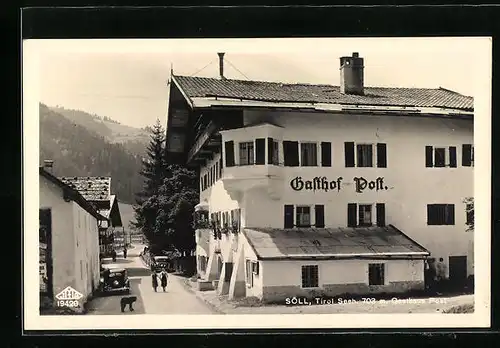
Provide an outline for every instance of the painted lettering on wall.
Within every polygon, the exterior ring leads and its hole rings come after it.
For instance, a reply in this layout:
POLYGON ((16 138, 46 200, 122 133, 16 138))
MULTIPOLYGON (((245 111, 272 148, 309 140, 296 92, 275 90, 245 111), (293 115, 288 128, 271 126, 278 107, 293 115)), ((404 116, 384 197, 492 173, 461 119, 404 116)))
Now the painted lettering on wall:
MULTIPOLYGON (((335 190, 340 192, 343 182, 343 178, 339 177, 334 180, 330 180, 326 177, 316 177, 311 180, 303 180, 302 177, 298 176, 290 181, 290 185, 293 190, 298 191, 306 190, 309 191, 322 191, 326 192, 335 190)), ((379 177, 374 180, 368 180, 362 177, 355 177, 353 180, 356 192, 361 193, 368 189, 377 191, 388 190, 388 187, 384 185, 384 177, 379 177)))
POLYGON ((356 192, 361 193, 366 190, 367 187, 370 190, 374 190, 378 191, 383 190, 387 190, 388 188, 389 187, 385 186, 383 180, 385 179, 382 177, 380 177, 375 180, 371 181, 369 181, 362 177, 355 177, 353 180, 355 184, 355 186, 356 192))
POLYGON ((339 191, 341 185, 342 177, 336 178, 338 180, 330 181, 325 177, 316 177, 312 180, 304 180, 299 176, 291 180, 290 184, 292 188, 296 191, 300 191, 304 189, 313 191, 322 190, 326 192, 330 190, 335 190, 339 191))

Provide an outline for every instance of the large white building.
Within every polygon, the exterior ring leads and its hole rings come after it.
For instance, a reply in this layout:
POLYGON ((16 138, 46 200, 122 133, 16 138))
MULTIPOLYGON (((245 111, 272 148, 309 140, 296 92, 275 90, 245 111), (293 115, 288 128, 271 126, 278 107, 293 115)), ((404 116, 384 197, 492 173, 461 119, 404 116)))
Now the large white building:
POLYGON ((473 196, 473 98, 445 89, 365 87, 363 78, 364 60, 356 53, 340 59, 341 86, 277 83, 226 79, 223 74, 223 55, 220 54, 220 79, 172 75, 170 86, 166 149, 168 161, 184 164, 200 171, 200 194, 199 215, 211 220, 208 225, 200 221, 196 232, 198 269, 201 289, 215 285, 220 293, 231 297, 254 296, 267 300, 279 300, 291 295, 397 292, 423 288, 425 258, 444 260, 450 280, 460 283, 474 273, 473 252, 473 232, 466 232, 466 221, 474 217, 466 213, 465 199, 473 196))

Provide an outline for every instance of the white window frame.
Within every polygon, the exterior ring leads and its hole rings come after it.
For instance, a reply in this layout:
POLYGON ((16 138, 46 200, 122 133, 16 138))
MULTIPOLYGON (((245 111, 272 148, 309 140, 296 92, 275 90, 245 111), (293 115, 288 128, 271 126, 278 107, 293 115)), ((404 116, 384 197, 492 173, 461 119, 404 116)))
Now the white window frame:
MULTIPOLYGON (((361 227, 365 227, 363 224, 362 226, 360 223, 360 206, 371 206, 371 226, 375 226, 376 224, 376 204, 374 203, 357 203, 357 225, 361 227)), ((367 227, 370 227, 368 226, 366 226, 367 227)))
POLYGON ((372 168, 376 167, 377 159, 376 155, 375 144, 373 143, 366 143, 363 142, 359 143, 355 143, 354 149, 355 167, 364 168, 372 168), (358 146, 371 146, 372 158, 372 166, 362 167, 359 166, 358 151, 358 146))
POLYGON ((320 268, 318 264, 305 264, 300 266, 300 285, 302 289, 316 289, 320 288, 320 268), (303 277, 302 273, 303 267, 317 267, 318 283, 316 286, 310 286, 304 287, 303 284, 303 277))
POLYGON ((369 262, 367 266, 367 275, 368 279, 367 280, 367 284, 370 286, 384 286, 388 284, 387 278, 388 280, 387 274, 388 268, 387 266, 388 264, 384 262, 375 262, 371 261, 373 262, 369 262), (374 285, 370 284, 370 265, 373 265, 382 265, 383 269, 383 280, 382 284, 374 285))
POLYGON ((299 154, 299 166, 302 167, 315 167, 319 166, 320 158, 321 154, 320 153, 320 147, 318 142, 314 141, 299 141, 299 146, 298 150, 299 154), (303 165, 302 152, 302 144, 315 144, 316 148, 316 164, 314 165, 309 165, 305 166, 303 165))
POLYGON ((450 154, 449 156, 450 151, 450 149, 449 151, 450 146, 433 146, 432 157, 433 163, 433 167, 436 167, 436 149, 444 149, 445 151, 444 167, 449 167, 450 165, 450 154))
POLYGON ((310 218, 310 227, 315 225, 315 216, 314 205, 300 204, 294 206, 294 226, 298 228, 302 228, 302 226, 299 226, 298 223, 297 216, 298 212, 298 208, 309 208, 310 218))
MULTIPOLYGON (((255 141, 253 140, 250 140, 246 141, 242 141, 238 142, 238 147, 237 145, 238 153, 238 157, 237 155, 238 161, 238 166, 244 166, 255 165, 255 155, 256 157, 255 150, 256 152, 255 141), (244 164, 240 163, 242 162, 241 159, 242 159, 241 154, 241 145, 243 144, 247 144, 245 145, 252 144, 252 162, 248 157, 248 163, 244 164)), ((248 155, 248 147, 246 150, 248 155)))

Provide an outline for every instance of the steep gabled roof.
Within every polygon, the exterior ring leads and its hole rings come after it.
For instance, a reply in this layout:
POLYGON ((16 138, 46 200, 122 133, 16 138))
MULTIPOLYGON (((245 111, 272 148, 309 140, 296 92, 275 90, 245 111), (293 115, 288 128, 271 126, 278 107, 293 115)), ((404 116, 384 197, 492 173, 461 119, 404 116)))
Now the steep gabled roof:
POLYGON ((99 220, 108 220, 107 218, 101 215, 93 204, 87 200, 73 187, 64 182, 55 176, 51 173, 47 171, 42 167, 39 167, 39 175, 45 178, 59 187, 64 191, 66 196, 74 201, 90 214, 99 220))
POLYGON ((72 187, 76 189, 86 200, 91 201, 110 201, 111 197, 111 177, 61 177, 60 180, 72 187))
POLYGON ((191 98, 213 97, 266 102, 314 103, 374 106, 384 106, 442 108, 466 111, 473 111, 474 105, 473 97, 468 96, 443 88, 400 88, 378 87, 365 87, 365 96, 341 94, 339 86, 306 84, 287 84, 274 82, 254 81, 181 76, 172 76, 186 97, 191 98))

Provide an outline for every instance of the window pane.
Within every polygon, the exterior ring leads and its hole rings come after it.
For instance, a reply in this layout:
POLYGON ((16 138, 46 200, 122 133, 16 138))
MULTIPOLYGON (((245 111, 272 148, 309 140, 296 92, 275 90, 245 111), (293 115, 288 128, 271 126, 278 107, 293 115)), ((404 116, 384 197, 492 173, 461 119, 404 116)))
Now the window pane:
POLYGON ((249 165, 254 163, 254 146, 253 142, 245 142, 239 144, 239 149, 240 165, 249 165))
POLYGON ((301 143, 301 165, 304 166, 316 166, 317 164, 317 144, 313 143, 301 143))
POLYGON ((445 165, 445 149, 443 148, 435 148, 435 156, 434 163, 435 167, 444 167, 445 165))
POLYGON ((362 226, 371 226, 372 222, 371 205, 359 205, 359 225, 362 226))
POLYGON ((357 166, 360 167, 372 167, 373 165, 373 158, 372 145, 368 144, 360 144, 358 145, 357 146, 357 166))
POLYGON ((296 225, 299 226, 306 227, 310 226, 311 223, 310 218, 310 207, 297 207, 296 220, 296 225))

